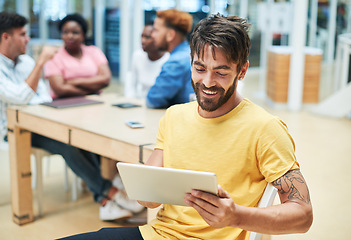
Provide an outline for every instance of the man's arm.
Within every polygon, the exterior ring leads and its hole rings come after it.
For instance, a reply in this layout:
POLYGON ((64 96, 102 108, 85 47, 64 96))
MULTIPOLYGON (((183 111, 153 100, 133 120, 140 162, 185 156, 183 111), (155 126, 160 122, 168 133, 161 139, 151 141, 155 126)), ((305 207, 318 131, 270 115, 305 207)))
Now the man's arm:
POLYGON ((26 80, 26 82, 29 86, 35 92, 37 91, 38 83, 41 77, 44 64, 54 56, 57 51, 57 48, 55 47, 44 46, 36 64, 34 68, 29 76, 26 80))
MULTIPOLYGON (((1 68, 0 75, 0 99, 5 102, 9 104, 28 104, 31 100, 33 104, 34 103, 39 103, 45 101, 50 101, 51 99, 50 95, 44 92, 44 86, 39 87, 39 81, 41 77, 43 63, 48 59, 53 56, 54 52, 56 52, 56 48, 44 47, 40 56, 36 64, 33 69, 31 68, 34 64, 34 60, 30 57, 24 58, 23 63, 20 63, 27 65, 31 72, 26 80, 24 75, 19 75, 17 80, 12 79, 12 75, 7 74, 7 69, 4 67, 1 68), (36 100, 32 101, 35 97, 36 100)), ((28 74, 28 72, 25 73, 28 74)))
POLYGON ((278 189, 278 193, 281 201, 281 204, 264 208, 246 207, 235 204, 228 193, 219 186, 219 195, 218 197, 208 193, 194 190, 190 193, 186 195, 185 200, 188 205, 194 207, 208 224, 215 228, 220 228, 228 226, 241 228, 248 231, 252 231, 267 234, 277 234, 300 233, 307 232, 312 223, 313 219, 312 206, 307 185, 299 169, 287 172, 287 173, 272 183, 278 189))
POLYGON ((184 64, 179 63, 174 61, 170 62, 167 62, 163 65, 160 73, 156 79, 155 84, 150 88, 146 98, 146 104, 148 108, 166 108, 171 105, 171 101, 174 97, 178 93, 180 89, 184 87, 184 80, 183 80, 186 69, 184 69, 184 64))
MULTIPOLYGON (((163 150, 157 149, 155 149, 150 156, 146 163, 146 165, 152 166, 163 167, 163 150)), ((161 203, 157 203, 144 201, 138 201, 142 206, 150 208, 155 208, 161 205, 161 203)))

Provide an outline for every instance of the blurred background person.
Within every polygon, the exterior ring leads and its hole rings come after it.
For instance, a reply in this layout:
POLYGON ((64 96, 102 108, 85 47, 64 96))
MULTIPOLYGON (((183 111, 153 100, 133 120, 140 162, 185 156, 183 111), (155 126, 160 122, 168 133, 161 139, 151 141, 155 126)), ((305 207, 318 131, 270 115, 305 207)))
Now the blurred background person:
POLYGON ((152 108, 167 108, 172 105, 182 103, 189 102, 190 95, 194 92, 191 83, 191 73, 190 50, 189 44, 186 39, 187 35, 191 31, 193 21, 192 16, 188 13, 174 9, 168 9, 170 10, 158 11, 154 24, 154 28, 152 32, 152 38, 154 39, 156 47, 160 50, 168 51, 170 55, 169 59, 163 64, 161 71, 157 78, 155 83, 149 90, 146 100, 147 107, 152 108))
POLYGON ((33 58, 26 54, 27 46, 30 40, 25 26, 28 22, 28 20, 22 16, 14 13, 0 12, 0 134, 1 140, 7 141, 7 107, 13 105, 39 104, 39 103, 52 101, 47 88, 44 82, 41 78, 43 67, 46 62, 53 57, 57 50, 56 48, 45 46, 44 45, 36 63, 33 58))
POLYGON ((125 83, 125 88, 124 93, 126 97, 137 98, 145 98, 150 88, 155 82, 156 78, 159 74, 161 70, 162 65, 166 62, 169 57, 169 53, 167 51, 158 49, 155 45, 154 40, 151 36, 153 29, 153 23, 149 22, 150 23, 146 23, 142 33, 141 40, 142 49, 137 50, 133 53, 131 71, 125 83))
POLYGON ((44 70, 45 74, 45 78, 49 79, 53 98, 62 97, 82 96, 88 94, 99 93, 104 88, 109 85, 111 77, 111 72, 108 65, 108 62, 103 52, 95 46, 86 46, 84 43, 88 27, 86 20, 80 14, 71 14, 62 19, 58 26, 59 30, 61 33, 61 37, 64 42, 64 46, 60 48, 54 58, 47 63, 44 70))
MULTIPOLYGON (((110 82, 111 74, 106 57, 101 50, 94 46, 87 46, 83 44, 87 32, 88 26, 84 18, 78 14, 71 14, 62 19, 58 26, 64 42, 64 46, 60 48, 53 58, 45 64, 45 76, 49 79, 52 90, 53 98, 60 97, 65 97, 80 96, 99 92, 103 88, 107 86, 110 82)), ((94 196, 94 201, 101 203, 99 215, 101 220, 115 220, 128 218, 132 216, 132 212, 137 213, 145 209, 135 201, 129 200, 123 189, 123 186, 118 175, 113 181, 102 178, 100 170, 100 156, 96 154, 38 135, 36 137, 37 147, 43 148, 54 154, 58 154, 64 157, 67 164, 78 177, 82 178, 94 196)))

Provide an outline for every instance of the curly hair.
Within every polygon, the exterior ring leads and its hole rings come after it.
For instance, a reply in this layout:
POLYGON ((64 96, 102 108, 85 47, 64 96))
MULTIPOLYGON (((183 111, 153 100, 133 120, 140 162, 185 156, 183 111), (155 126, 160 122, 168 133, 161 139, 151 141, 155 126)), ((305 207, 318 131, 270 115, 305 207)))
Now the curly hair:
POLYGON ((61 33, 63 27, 66 22, 71 21, 77 22, 81 27, 85 38, 86 35, 88 30, 88 25, 87 21, 79 14, 75 13, 74 14, 70 14, 63 18, 58 25, 58 29, 61 33))

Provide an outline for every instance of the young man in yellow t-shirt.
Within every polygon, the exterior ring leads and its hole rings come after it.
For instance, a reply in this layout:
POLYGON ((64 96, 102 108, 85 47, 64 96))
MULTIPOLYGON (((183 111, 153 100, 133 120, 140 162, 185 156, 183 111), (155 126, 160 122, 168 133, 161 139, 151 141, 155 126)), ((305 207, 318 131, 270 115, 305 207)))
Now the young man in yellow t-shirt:
MULTIPOLYGON (((248 60, 250 41, 247 32, 249 25, 244 19, 215 15, 201 21, 195 28, 190 41, 192 66, 192 83, 198 101, 170 107, 160 122, 156 147, 148 161, 147 165, 214 172, 218 178, 218 196, 195 190, 185 196, 185 201, 190 207, 177 206, 165 204, 151 223, 137 228, 127 228, 103 229, 97 232, 80 235, 87 239, 97 239, 102 236, 111 236, 111 239, 190 239, 248 239, 250 231, 268 234, 304 233, 311 227, 313 216, 308 188, 300 171, 294 152, 294 143, 283 122, 241 96, 236 90, 237 82, 244 77, 249 65, 248 60), (278 190, 281 204, 264 208, 256 208, 266 185, 270 181, 278 190)), ((159 207, 160 203, 140 202, 144 206, 152 208, 159 207)))

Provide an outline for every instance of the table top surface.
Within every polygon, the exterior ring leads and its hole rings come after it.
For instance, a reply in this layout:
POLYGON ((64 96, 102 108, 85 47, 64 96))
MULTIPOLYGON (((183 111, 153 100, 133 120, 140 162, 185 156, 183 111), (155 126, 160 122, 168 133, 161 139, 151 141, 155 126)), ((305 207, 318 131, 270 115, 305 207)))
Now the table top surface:
POLYGON ((99 104, 60 109, 53 108, 48 106, 38 105, 14 106, 14 108, 19 109, 19 114, 25 114, 49 121, 66 125, 70 127, 100 135, 106 137, 137 145, 152 143, 155 143, 160 118, 164 115, 165 110, 151 109, 146 108, 143 101, 135 99, 130 99, 113 94, 103 94, 101 95, 92 95, 87 97, 96 100, 103 101, 103 104, 99 104), (124 103, 134 103, 142 105, 141 107, 129 108, 125 109, 113 106, 111 104, 124 103), (128 121, 136 121, 141 122, 144 126, 144 128, 132 129, 124 123, 128 121))

